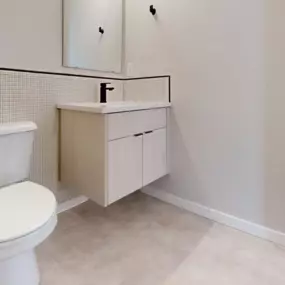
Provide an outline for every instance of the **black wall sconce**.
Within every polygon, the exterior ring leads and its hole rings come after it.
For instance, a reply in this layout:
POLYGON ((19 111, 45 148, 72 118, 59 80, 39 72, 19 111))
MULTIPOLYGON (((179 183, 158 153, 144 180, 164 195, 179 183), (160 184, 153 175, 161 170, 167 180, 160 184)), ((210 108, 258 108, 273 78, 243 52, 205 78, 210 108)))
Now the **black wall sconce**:
POLYGON ((99 33, 101 33, 103 35, 105 31, 104 30, 102 27, 99 27, 99 33))
POLYGON ((150 13, 154 16, 155 16, 157 12, 156 8, 154 8, 154 5, 151 5, 150 8, 150 13))

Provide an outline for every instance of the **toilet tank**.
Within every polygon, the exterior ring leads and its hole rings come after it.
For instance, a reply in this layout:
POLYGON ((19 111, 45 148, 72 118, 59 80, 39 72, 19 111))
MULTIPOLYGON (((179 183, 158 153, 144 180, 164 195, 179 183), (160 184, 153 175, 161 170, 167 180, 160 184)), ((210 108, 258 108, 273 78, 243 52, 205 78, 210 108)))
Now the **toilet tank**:
POLYGON ((22 181, 28 178, 30 169, 31 158, 33 147, 34 133, 37 127, 33 122, 21 122, 15 123, 0 124, 0 187, 22 181))

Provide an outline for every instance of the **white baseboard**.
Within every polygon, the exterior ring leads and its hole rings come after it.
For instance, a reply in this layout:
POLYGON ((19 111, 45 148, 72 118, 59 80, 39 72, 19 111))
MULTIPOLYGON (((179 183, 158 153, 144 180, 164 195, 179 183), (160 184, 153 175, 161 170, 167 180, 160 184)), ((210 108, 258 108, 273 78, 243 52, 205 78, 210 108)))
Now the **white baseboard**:
POLYGON ((69 210, 87 201, 88 199, 88 198, 84 196, 81 196, 74 198, 67 201, 59 204, 57 210, 57 212, 58 214, 69 210))
POLYGON ((285 247, 285 234, 260 225, 239 218, 204 206, 176 196, 172 194, 159 190, 154 190, 149 188, 145 188, 142 192, 163 201, 203 217, 207 218, 216 222, 239 230, 244 232, 258 237, 264 239, 268 240, 281 245, 285 247))

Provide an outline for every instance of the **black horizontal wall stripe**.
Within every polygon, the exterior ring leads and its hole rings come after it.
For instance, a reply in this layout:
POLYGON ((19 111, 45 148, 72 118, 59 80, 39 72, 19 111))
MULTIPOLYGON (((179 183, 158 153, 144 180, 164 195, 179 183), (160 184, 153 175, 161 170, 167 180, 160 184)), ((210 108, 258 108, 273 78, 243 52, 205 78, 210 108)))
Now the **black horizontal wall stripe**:
POLYGON ((96 76, 90 75, 76 74, 68 73, 52 72, 46 71, 32 70, 22 69, 8 68, 0 67, 0 71, 16 72, 23 73, 38 74, 47 75, 62 76, 71 77, 82 78, 110 80, 123 81, 144 80, 151 79, 168 78, 168 82, 169 88, 168 93, 169 91, 169 102, 171 102, 171 77, 170 75, 150 76, 141 77, 123 78, 116 77, 96 76))

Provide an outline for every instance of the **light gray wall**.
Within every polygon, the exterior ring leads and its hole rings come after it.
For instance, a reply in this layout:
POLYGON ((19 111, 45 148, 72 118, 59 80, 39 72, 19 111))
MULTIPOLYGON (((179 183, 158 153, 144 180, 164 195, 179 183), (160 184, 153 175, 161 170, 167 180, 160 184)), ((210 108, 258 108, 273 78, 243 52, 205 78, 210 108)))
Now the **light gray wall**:
POLYGON ((285 143, 285 90, 285 28, 284 30, 285 22, 284 14, 285 8, 285 2, 281 0, 267 0, 265 8, 266 13, 265 17, 266 52, 265 56, 266 60, 265 105, 264 135, 265 147, 264 169, 265 173, 264 180, 264 218, 268 224, 275 228, 280 229, 285 233, 285 209, 284 205, 285 199, 285 153, 284 149, 285 143))
POLYGON ((170 73, 173 80, 172 84, 173 106, 171 122, 172 124, 171 175, 155 184, 151 188, 173 193, 178 196, 238 217, 285 232, 285 177, 285 134, 283 125, 285 121, 284 103, 284 47, 284 1, 274 0, 176 0, 157 0, 151 1, 127 0, 126 65, 136 75, 170 73), (156 21, 148 11, 149 4, 154 4, 158 12, 156 21))

